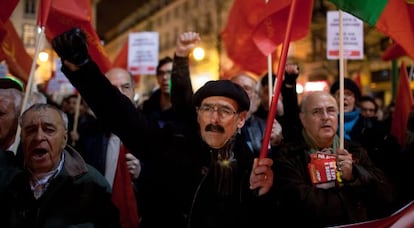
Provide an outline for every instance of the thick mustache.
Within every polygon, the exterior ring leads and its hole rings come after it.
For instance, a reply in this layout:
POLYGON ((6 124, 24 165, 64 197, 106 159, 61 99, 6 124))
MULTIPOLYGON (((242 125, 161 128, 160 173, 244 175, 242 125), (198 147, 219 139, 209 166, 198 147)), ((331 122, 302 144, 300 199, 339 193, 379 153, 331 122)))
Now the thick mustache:
POLYGON ((208 124, 205 128, 205 131, 211 131, 213 132, 224 133, 225 130, 224 127, 223 127, 219 125, 208 124))

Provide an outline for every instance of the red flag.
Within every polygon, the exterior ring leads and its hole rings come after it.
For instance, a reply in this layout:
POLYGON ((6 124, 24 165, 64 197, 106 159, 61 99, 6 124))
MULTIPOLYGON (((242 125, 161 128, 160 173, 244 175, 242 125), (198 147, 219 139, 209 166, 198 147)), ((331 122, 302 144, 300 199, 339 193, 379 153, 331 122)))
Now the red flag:
POLYGON ((122 68, 127 69, 128 51, 128 41, 126 41, 124 45, 114 60, 112 64, 113 67, 118 67, 122 68))
POLYGON ((362 90, 361 75, 361 74, 359 71, 356 76, 355 76, 353 80, 358 87, 361 92, 362 90))
POLYGON ((410 82, 408 76, 407 69, 404 62, 402 62, 400 69, 399 83, 395 101, 395 105, 394 110, 392 115, 391 134, 396 137, 400 145, 404 147, 406 143, 406 138, 407 124, 409 116, 410 111, 414 104, 414 100, 412 94, 410 86, 410 82))
MULTIPOLYGON (((391 60, 403 56, 407 55, 414 59, 414 29, 410 30, 403 29, 406 27, 400 25, 402 31, 395 36, 395 42, 385 51, 381 57, 384 60, 391 60)), ((405 6, 401 7, 396 10, 402 10, 403 13, 405 10, 409 13, 401 15, 407 15, 408 17, 404 23, 405 25, 409 24, 410 28, 414 28, 414 1, 405 0, 405 6)))
POLYGON ((227 23, 221 34, 227 54, 230 58, 241 70, 248 71, 261 75, 266 71, 268 65, 266 56, 262 54, 253 41, 252 36, 254 29, 263 17, 261 15, 266 5, 264 1, 248 0, 235 0, 228 16, 227 23))
POLYGON ((49 13, 51 5, 52 0, 40 0, 38 12, 37 23, 37 25, 41 27, 45 26, 45 24, 47 20, 49 13))
POLYGON ((4 39, 1 44, 0 55, 0 60, 6 60, 9 70, 12 74, 21 80, 27 82, 30 72, 33 59, 26 51, 26 50, 12 23, 8 19, 8 21, 4 23, 2 29, 4 29, 5 34, 4 39))
MULTIPOLYGON (((259 50, 265 55, 267 55, 275 50, 280 43, 282 43, 286 33, 287 23, 287 19, 289 15, 291 0, 271 0, 265 7, 264 11, 262 14, 264 17, 256 27, 253 36, 254 43, 258 46, 259 50)), ((295 10, 295 14, 292 22, 294 25, 291 32, 291 41, 302 39, 308 34, 311 22, 313 4, 313 0, 301 0, 295 10)))
POLYGON ((127 167, 125 156, 126 152, 126 149, 122 144, 119 152, 117 166, 113 185, 112 190, 112 200, 119 210, 120 214, 121 228, 137 228, 139 224, 138 212, 135 195, 133 189, 131 178, 130 174, 127 167))
POLYGON ((393 43, 385 50, 381 56, 381 59, 385 61, 387 61, 395 59, 400 57, 406 55, 406 53, 402 47, 396 43, 393 43))
POLYGON ((88 41, 89 52, 92 58, 98 65, 102 72, 106 72, 111 68, 111 64, 98 36, 91 23, 92 12, 91 5, 89 0, 56 0, 52 1, 48 19, 46 23, 46 36, 50 42, 55 37, 60 34, 75 27, 81 28, 86 34, 88 41))
POLYGON ((0 0, 0 19, 2 22, 6 22, 9 18, 13 12, 19 1, 20 0, 0 0))

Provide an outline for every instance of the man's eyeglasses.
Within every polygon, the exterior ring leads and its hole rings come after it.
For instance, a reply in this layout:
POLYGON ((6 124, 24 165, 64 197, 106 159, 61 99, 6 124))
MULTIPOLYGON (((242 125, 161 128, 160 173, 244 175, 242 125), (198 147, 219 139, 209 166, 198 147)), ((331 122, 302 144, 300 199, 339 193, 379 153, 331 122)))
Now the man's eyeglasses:
POLYGON ((164 70, 160 70, 157 72, 157 76, 171 75, 172 71, 173 70, 169 70, 163 71, 164 70))
POLYGON ((323 108, 316 108, 310 111, 311 115, 314 117, 318 117, 320 118, 325 117, 325 113, 328 117, 336 117, 338 114, 338 110, 336 108, 332 107, 329 107, 325 109, 323 108))
POLYGON ((228 107, 224 106, 213 105, 209 105, 205 104, 206 105, 202 105, 199 107, 197 109, 201 115, 202 115, 205 117, 211 117, 215 111, 218 115, 221 119, 226 119, 231 117, 237 113, 237 112, 228 107))

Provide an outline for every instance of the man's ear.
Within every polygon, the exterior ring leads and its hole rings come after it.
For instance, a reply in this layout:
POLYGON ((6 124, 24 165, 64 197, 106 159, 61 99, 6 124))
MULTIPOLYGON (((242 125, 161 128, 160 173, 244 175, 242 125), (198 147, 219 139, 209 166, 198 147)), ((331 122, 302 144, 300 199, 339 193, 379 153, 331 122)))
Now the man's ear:
POLYGON ((239 114, 237 126, 240 130, 243 127, 247 118, 247 111, 244 111, 240 113, 239 114))
POLYGON ((68 132, 69 131, 65 130, 64 138, 64 142, 62 144, 62 149, 64 149, 67 143, 68 137, 68 132))

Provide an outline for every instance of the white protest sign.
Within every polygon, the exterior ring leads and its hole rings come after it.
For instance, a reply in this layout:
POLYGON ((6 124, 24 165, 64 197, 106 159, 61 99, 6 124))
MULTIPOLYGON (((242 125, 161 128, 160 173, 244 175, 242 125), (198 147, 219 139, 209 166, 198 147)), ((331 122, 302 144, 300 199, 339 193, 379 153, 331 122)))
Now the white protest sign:
POLYGON ((158 63, 159 41, 159 34, 156 32, 140 32, 136 33, 130 33, 128 40, 128 70, 134 75, 146 75, 144 74, 155 75, 156 73, 156 68, 158 63))
MULTIPOLYGON (((342 12, 342 16, 343 22, 342 21, 343 31, 343 54, 345 59, 363 59, 363 22, 357 18, 345 12, 342 12)), ((340 43, 339 30, 339 11, 329 11, 327 14, 327 59, 339 59, 339 47, 340 43)))

